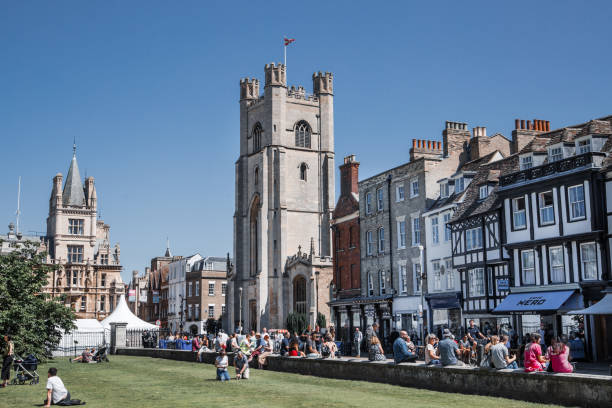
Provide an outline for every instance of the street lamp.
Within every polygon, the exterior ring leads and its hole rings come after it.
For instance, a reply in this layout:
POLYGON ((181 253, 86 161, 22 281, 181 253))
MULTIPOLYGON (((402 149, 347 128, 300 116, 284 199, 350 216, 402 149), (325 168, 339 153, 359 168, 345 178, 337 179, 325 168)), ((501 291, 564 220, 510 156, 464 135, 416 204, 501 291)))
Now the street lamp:
POLYGON ((242 294, 243 288, 241 287, 239 287, 239 321, 238 326, 239 324, 239 331, 241 335, 242 333, 242 294))
POLYGON ((421 310, 421 341, 423 342, 423 346, 425 346, 424 339, 425 339, 424 316, 425 309, 424 306, 424 283, 426 276, 424 270, 424 260, 423 255, 424 249, 423 245, 418 245, 419 253, 419 268, 420 266, 419 274, 420 284, 421 304, 420 302, 421 310))
POLYGON ((179 295, 179 296, 181 300, 180 307, 180 320, 179 325, 180 333, 182 336, 183 332, 183 315, 184 311, 183 309, 184 299, 182 294, 179 295))

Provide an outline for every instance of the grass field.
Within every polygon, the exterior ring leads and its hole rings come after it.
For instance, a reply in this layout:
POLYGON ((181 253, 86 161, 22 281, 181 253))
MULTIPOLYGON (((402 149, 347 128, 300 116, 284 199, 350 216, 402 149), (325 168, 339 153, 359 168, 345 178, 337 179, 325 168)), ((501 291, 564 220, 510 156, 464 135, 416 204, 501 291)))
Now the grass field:
MULTIPOLYGON (((0 390, 0 407, 26 407, 41 406, 45 396, 46 372, 49 366, 55 366, 73 397, 87 402, 87 407, 102 407, 106 408, 123 407, 133 408, 138 407, 234 407, 365 407, 451 407, 455 408, 466 407, 535 407, 540 405, 505 399, 436 392, 374 383, 328 379, 260 370, 251 370, 251 379, 226 383, 215 382, 215 368, 211 365, 141 357, 111 356, 111 362, 102 364, 71 364, 64 358, 39 366, 40 384, 36 385, 11 386, 0 390)), ((230 376, 235 372, 230 367, 230 376)))

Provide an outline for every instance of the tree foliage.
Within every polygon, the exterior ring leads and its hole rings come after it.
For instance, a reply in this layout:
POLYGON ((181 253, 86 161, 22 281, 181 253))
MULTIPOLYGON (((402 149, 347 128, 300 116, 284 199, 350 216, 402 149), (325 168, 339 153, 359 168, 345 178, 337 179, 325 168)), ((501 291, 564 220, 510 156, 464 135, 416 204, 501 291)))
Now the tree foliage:
POLYGON ((287 317, 286 325, 288 330, 291 334, 296 333, 301 334, 307 329, 308 325, 308 320, 306 314, 302 313, 290 313, 287 317))
POLYGON ((327 327, 325 315, 319 312, 318 312, 316 324, 321 328, 323 328, 327 327))
POLYGON ((37 245, 28 243, 24 246, 6 255, 0 255, 0 335, 10 334, 15 345, 15 352, 20 355, 33 353, 40 359, 44 360, 59 343, 64 332, 74 328, 75 313, 63 304, 64 298, 60 297, 53 298, 43 293, 43 288, 47 282, 48 274, 52 274, 55 266, 45 264, 46 254, 37 252, 37 245))

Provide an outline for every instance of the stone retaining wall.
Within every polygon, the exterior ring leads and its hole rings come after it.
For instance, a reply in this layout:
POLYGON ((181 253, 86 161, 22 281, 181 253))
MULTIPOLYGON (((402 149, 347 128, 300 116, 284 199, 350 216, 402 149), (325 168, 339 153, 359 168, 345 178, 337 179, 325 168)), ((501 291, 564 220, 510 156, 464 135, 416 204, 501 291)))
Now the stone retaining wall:
MULTIPOLYGON (((455 367, 447 368, 428 366, 418 363, 404 363, 397 365, 392 362, 372 362, 355 359, 309 359, 288 357, 269 356, 267 369, 271 370, 338 379, 368 381, 441 391, 509 398, 535 402, 587 407, 610 407, 612 403, 612 377, 578 374, 525 373, 521 370, 491 370, 455 367)), ((163 358, 184 361, 195 361, 195 352, 175 350, 117 348, 117 354, 163 358)), ((204 362, 213 364, 217 353, 203 353, 204 362)), ((229 353, 230 364, 233 356, 229 353)))

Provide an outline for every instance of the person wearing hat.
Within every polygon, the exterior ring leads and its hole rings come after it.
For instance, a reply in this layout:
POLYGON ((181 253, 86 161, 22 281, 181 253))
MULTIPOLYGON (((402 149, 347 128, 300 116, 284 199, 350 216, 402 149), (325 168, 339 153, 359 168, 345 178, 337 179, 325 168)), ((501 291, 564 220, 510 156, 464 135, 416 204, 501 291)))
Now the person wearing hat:
POLYGON ((459 348, 457 344, 454 340, 454 336, 452 334, 449 329, 443 329, 443 340, 439 342, 438 348, 440 357, 440 362, 442 366, 464 366, 463 362, 459 361, 457 357, 460 356, 460 352, 459 348))

